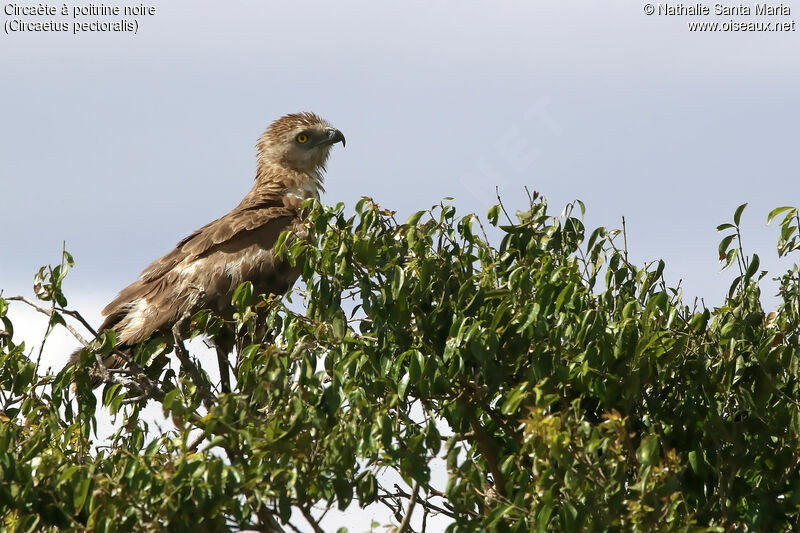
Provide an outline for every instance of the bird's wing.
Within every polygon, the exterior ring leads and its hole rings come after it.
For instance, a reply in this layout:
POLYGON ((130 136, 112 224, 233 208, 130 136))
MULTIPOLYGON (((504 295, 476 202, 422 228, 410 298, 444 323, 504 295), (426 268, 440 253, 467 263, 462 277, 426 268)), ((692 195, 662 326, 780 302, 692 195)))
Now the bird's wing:
POLYGON ((103 309, 102 314, 109 317, 105 322, 110 324, 114 322, 114 316, 124 311, 125 307, 146 291, 148 287, 157 284, 177 266, 186 261, 212 252, 215 248, 229 244, 239 236, 262 228, 270 242, 261 241, 265 246, 272 247, 282 231, 289 228, 291 220, 297 217, 296 209, 285 206, 282 197, 275 194, 273 190, 263 191, 254 190, 232 211, 226 215, 205 225, 177 243, 176 248, 155 261, 143 270, 138 280, 121 291, 118 296, 103 309))

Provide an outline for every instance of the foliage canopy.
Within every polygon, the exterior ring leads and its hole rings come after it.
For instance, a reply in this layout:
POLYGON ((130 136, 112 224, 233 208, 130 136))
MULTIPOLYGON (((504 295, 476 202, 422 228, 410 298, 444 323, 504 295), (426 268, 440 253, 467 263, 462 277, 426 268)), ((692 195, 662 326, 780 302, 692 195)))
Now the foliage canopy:
MULTIPOLYGON (((448 531, 545 531, 789 529, 800 517, 800 277, 797 264, 779 277, 781 305, 769 316, 761 307, 759 257, 743 253, 739 228, 743 205, 721 230, 720 261, 738 272, 723 305, 715 309, 683 303, 679 289, 666 285, 662 260, 638 267, 629 263, 619 232, 599 228, 588 234, 575 210, 584 211, 581 201, 568 205, 561 216, 550 216, 546 202, 535 195, 513 222, 500 204, 489 209, 488 222, 503 239, 493 247, 476 215, 457 217, 454 206, 443 204, 399 224, 392 213, 363 198, 351 216, 340 206, 309 205, 309 241, 281 238, 280 251, 303 268, 305 314, 294 312, 281 301, 256 295, 246 283, 232 297, 238 311, 232 325, 204 311, 193 318, 194 335, 237 335, 235 390, 224 395, 202 366, 147 365, 174 349, 171 342, 157 337, 137 347, 127 371, 110 375, 98 401, 117 417, 119 429, 107 442, 91 443, 101 406, 88 385, 86 367, 114 348, 113 332, 101 332, 74 367, 44 375, 23 344, 14 340, 7 299, 0 299, 0 514, 5 527, 18 531, 48 530, 147 531, 289 530, 301 519, 316 532, 325 506, 387 504, 402 531, 411 531, 408 516, 446 515, 453 522, 448 531), (143 406, 158 401, 176 428, 161 434, 140 417, 143 406), (411 488, 387 487, 387 471, 397 473, 411 488), (436 476, 436 458, 443 458, 447 474, 436 476)), ((73 259, 65 252, 61 266, 40 269, 34 289, 54 328, 81 316, 68 309, 61 285, 73 259)), ((785 206, 768 215, 780 224, 779 255, 800 251, 798 210, 785 206)))

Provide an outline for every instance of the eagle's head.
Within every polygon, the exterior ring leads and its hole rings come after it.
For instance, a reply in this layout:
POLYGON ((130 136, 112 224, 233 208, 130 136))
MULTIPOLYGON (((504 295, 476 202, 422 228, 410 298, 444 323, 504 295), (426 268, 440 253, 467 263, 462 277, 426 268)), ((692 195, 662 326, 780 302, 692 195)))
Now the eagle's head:
POLYGON ((316 180, 320 180, 332 145, 340 141, 345 146, 345 137, 340 131, 318 116, 309 112, 287 114, 271 124, 257 142, 259 165, 275 165, 308 175, 316 180))

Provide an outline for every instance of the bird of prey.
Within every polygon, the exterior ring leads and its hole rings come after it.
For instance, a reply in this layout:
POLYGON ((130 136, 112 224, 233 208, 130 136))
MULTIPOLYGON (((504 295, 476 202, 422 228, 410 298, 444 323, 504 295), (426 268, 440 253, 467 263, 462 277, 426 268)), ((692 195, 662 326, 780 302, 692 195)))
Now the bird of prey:
MULTIPOLYGON (((323 175, 332 145, 339 142, 345 145, 345 135, 314 113, 302 112, 283 116, 270 125, 257 142, 257 168, 254 186, 237 207, 222 217, 207 224, 180 241, 173 250, 155 261, 142 272, 139 279, 125 288, 101 312, 106 317, 99 331, 114 330, 120 351, 125 352, 132 346, 158 333, 169 335, 177 328, 185 330, 189 318, 199 310, 210 309, 223 317, 232 315, 232 294, 240 283, 251 281, 255 294, 282 295, 294 284, 300 272, 275 255, 274 247, 281 233, 287 229, 296 234, 303 232, 299 208, 304 199, 318 198, 323 189, 323 175)), ((102 361, 107 368, 120 368, 125 361, 116 354, 102 361)), ((92 377, 93 387, 103 382, 96 369, 92 377)), ((72 363, 79 357, 79 350, 72 355, 72 363)))

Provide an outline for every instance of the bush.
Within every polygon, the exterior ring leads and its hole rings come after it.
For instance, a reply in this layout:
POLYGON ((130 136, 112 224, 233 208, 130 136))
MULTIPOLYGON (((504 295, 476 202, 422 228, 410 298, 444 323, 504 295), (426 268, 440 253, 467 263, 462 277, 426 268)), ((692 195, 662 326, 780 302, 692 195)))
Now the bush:
MULTIPOLYGON (((71 528, 102 531, 237 530, 279 531, 287 522, 304 519, 319 532, 319 506, 386 504, 408 532, 407 515, 440 513, 453 519, 448 531, 789 530, 797 523, 800 506, 800 399, 800 273, 797 264, 779 278, 780 307, 767 315, 761 306, 759 258, 743 254, 739 237, 740 205, 731 223, 721 225, 720 261, 738 272, 722 307, 687 306, 663 278, 663 260, 638 267, 629 263, 619 232, 597 228, 588 237, 572 203, 560 218, 549 215, 545 201, 534 194, 528 209, 511 222, 501 204, 490 208, 487 221, 503 235, 499 246, 492 246, 477 216, 458 217, 452 204, 418 212, 402 225, 390 212, 363 198, 349 217, 340 206, 309 205, 309 241, 280 240, 281 252, 303 269, 305 314, 294 313, 278 299, 254 295, 246 283, 232 297, 238 311, 231 325, 204 311, 193 317, 194 333, 214 338, 233 333, 237 340, 237 377, 232 394, 221 394, 204 370, 194 365, 147 374, 133 368, 104 385, 101 403, 119 419, 119 430, 99 447, 91 442, 99 410, 84 370, 96 357, 86 349, 79 363, 54 375, 42 375, 21 344, 13 343, 7 300, 0 299, 0 401, 0 514, 6 527, 19 531, 71 528), (163 434, 153 431, 139 415, 148 401, 158 401, 176 429, 163 434), (447 480, 432 477, 432 460, 446 457, 447 480), (397 472, 412 489, 386 486, 387 470, 397 472)), ((61 266, 40 270, 35 289, 54 328, 79 314, 67 310, 61 285, 72 258, 65 253, 61 266)), ((779 255, 800 250, 798 209, 778 208, 768 218, 780 220, 779 255)), ((138 347, 133 357, 140 367, 173 349, 171 343, 157 337, 138 347)), ((114 347, 113 332, 104 332, 93 343, 95 353, 108 354, 114 347)))

